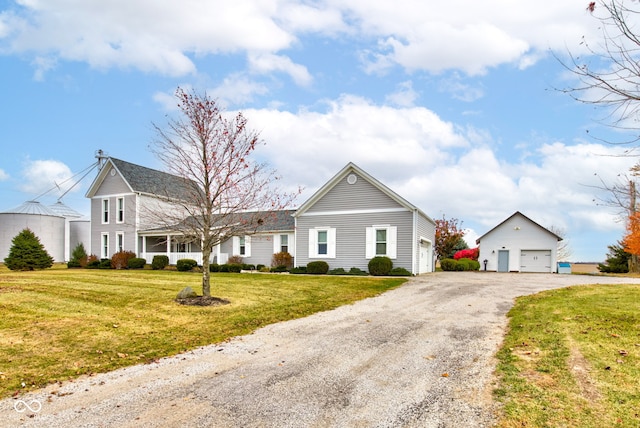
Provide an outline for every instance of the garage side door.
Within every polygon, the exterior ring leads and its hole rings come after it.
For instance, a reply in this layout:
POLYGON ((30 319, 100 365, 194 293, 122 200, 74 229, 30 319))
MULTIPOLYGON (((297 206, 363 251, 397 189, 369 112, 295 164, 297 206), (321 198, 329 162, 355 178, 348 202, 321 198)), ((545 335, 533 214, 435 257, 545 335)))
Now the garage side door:
POLYGON ((521 250, 521 272, 543 272, 548 273, 552 272, 551 265, 551 250, 521 250))

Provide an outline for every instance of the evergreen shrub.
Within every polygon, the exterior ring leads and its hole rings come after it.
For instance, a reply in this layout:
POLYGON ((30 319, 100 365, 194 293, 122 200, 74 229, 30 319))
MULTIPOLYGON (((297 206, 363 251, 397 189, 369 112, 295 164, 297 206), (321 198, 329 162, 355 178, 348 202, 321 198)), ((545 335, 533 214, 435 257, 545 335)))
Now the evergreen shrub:
POLYGON ((177 260, 176 266, 177 270, 183 272, 187 272, 193 270, 197 265, 197 261, 192 259, 186 258, 185 259, 181 259, 177 260))
POLYGON ((393 267, 391 259, 385 256, 376 256, 369 261, 368 265, 369 273, 375 276, 384 276, 388 275, 392 268, 393 267))
POLYGON ((325 274, 329 271, 329 266, 327 262, 323 261, 315 261, 308 263, 306 269, 306 273, 311 274, 325 274))
POLYGON ((153 270, 161 270, 165 268, 165 267, 169 265, 169 257, 165 255, 155 255, 152 260, 151 266, 153 270))

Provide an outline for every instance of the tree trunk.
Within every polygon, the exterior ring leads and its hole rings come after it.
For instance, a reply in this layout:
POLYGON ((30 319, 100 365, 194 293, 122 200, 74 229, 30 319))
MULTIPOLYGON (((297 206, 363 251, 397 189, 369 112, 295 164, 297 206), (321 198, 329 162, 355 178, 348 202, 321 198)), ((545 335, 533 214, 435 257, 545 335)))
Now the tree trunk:
POLYGON ((203 256, 202 267, 203 270, 202 275, 202 292, 203 296, 209 297, 211 296, 210 287, 210 261, 211 249, 206 244, 202 250, 202 258, 203 256))
POLYGON ((640 271, 640 267, 638 261, 638 255, 634 254, 633 253, 629 259, 629 272, 632 273, 639 273, 640 271))

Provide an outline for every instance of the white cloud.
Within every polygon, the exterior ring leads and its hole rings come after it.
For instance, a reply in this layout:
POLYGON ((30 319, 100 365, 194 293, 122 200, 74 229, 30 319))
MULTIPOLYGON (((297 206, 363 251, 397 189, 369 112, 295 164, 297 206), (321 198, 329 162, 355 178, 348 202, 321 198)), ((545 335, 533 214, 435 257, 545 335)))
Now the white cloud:
POLYGON ((24 165, 22 172, 23 180, 19 187, 21 191, 32 194, 37 196, 50 191, 56 195, 60 195, 71 187, 71 183, 68 181, 73 175, 69 167, 60 161, 52 160, 28 160, 24 165))
POLYGON ((0 181, 4 181, 9 179, 9 174, 2 169, 0 169, 0 181))
POLYGON ((82 0, 24 1, 0 14, 0 38, 3 51, 32 54, 48 61, 36 63, 39 78, 57 59, 85 62, 96 68, 132 68, 175 76, 190 74, 197 72, 194 58, 209 55, 236 53, 249 55, 253 66, 265 72, 278 71, 290 74, 299 85, 307 85, 311 79, 303 62, 295 63, 283 52, 301 45, 301 37, 311 35, 322 38, 358 38, 360 53, 367 71, 380 71, 396 64, 408 70, 425 70, 433 73, 453 68, 472 75, 484 73, 488 68, 507 63, 527 67, 534 63, 550 48, 564 51, 567 46, 576 46, 581 36, 595 34, 599 22, 575 3, 543 0, 526 7, 519 3, 496 0, 477 2, 455 0, 427 4, 418 0, 391 2, 384 0, 328 0, 306 4, 291 0, 227 2, 148 0, 114 0, 107 2, 89 2, 82 0))
POLYGON ((262 53, 264 54, 249 54, 249 61, 252 71, 263 74, 267 74, 275 71, 287 73, 299 86, 307 86, 312 82, 312 78, 306 67, 292 62, 290 58, 284 56, 262 53))
POLYGON ((415 102, 419 95, 413 88, 413 85, 411 81, 405 81, 397 85, 397 90, 393 93, 387 95, 386 99, 388 103, 398 106, 403 107, 409 107, 413 106, 415 102))
POLYGON ((435 113, 422 107, 395 108, 375 105, 364 98, 344 96, 339 99, 326 102, 327 109, 321 112, 302 110, 295 113, 265 109, 244 111, 251 127, 260 131, 267 145, 257 153, 277 169, 291 189, 303 184, 307 189, 297 202, 301 203, 351 160, 434 218, 444 216, 458 218, 477 234, 483 234, 516 211, 520 211, 545 227, 558 227, 567 230, 567 237, 598 231, 607 232, 622 230, 612 211, 593 202, 599 193, 599 179, 594 173, 601 174, 607 180, 614 180, 617 173, 627 171, 635 163, 633 158, 607 156, 617 152, 616 147, 580 142, 569 144, 557 142, 538 146, 527 159, 513 161, 501 158, 499 148, 486 130, 460 128, 439 118, 435 113))

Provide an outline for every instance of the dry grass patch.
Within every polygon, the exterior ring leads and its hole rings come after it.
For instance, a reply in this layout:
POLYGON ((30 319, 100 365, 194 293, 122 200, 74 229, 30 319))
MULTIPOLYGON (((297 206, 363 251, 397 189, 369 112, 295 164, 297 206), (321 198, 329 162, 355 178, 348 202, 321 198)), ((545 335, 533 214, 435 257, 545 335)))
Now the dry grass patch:
POLYGON ((396 278, 232 274, 212 274, 212 293, 231 302, 227 306, 182 306, 173 300, 184 286, 201 289, 201 275, 171 271, 70 270, 61 268, 31 272, 12 272, 0 266, 0 397, 81 375, 107 371, 124 366, 148 362, 201 346, 220 342, 231 337, 248 333, 267 324, 302 317, 379 294, 403 283, 406 279, 396 278))

